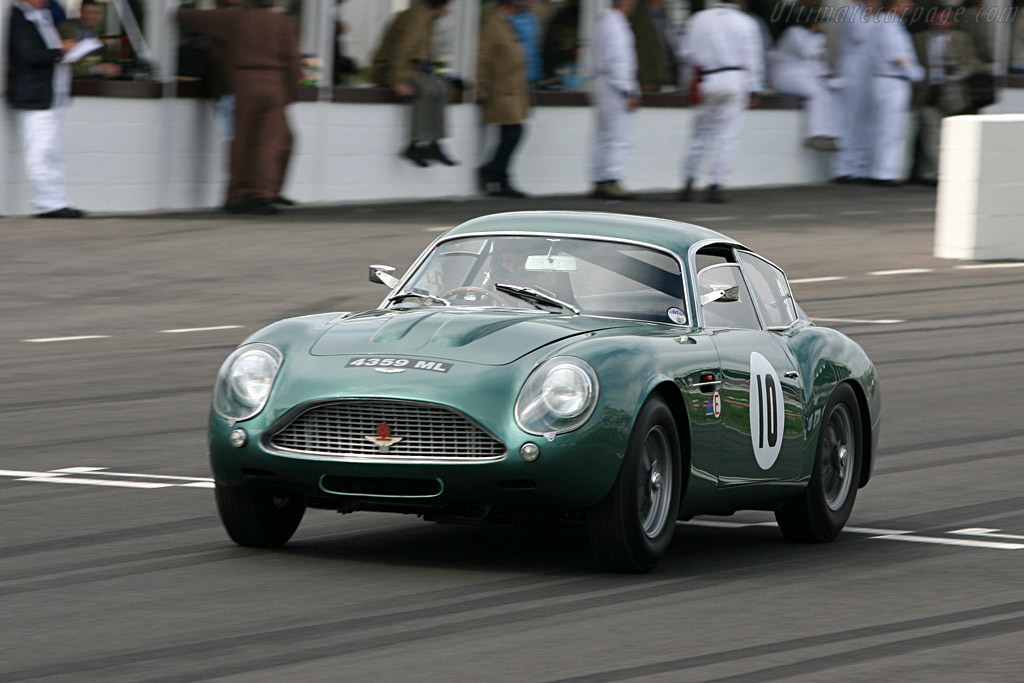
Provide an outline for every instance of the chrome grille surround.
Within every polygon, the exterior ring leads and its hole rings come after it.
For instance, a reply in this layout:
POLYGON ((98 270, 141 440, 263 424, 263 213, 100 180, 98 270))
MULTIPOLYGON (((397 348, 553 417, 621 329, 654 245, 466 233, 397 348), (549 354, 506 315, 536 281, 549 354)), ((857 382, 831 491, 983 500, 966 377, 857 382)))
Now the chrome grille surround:
POLYGON ((264 445, 270 450, 279 454, 316 459, 367 462, 446 463, 468 464, 501 461, 508 453, 502 443, 463 413, 441 405, 421 402, 384 399, 344 399, 320 402, 304 407, 280 427, 271 430, 264 438, 264 445), (366 437, 377 437, 377 427, 383 423, 389 426, 392 438, 400 436, 400 440, 384 449, 366 437))

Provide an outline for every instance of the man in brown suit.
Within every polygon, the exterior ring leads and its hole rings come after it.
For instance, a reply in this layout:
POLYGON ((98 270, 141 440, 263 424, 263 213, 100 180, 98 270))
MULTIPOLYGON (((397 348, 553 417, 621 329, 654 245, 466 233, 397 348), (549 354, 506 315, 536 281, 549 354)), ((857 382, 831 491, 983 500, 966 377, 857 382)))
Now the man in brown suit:
POLYGON ((410 142, 402 155, 418 166, 426 167, 431 159, 448 166, 457 164, 441 148, 438 141, 446 136, 444 107, 450 96, 450 89, 446 80, 435 72, 430 53, 433 22, 448 13, 450 0, 418 0, 407 9, 396 16, 388 28, 373 59, 371 76, 377 85, 390 88, 401 98, 412 98, 410 142))
POLYGON ((477 63, 477 98, 483 105, 483 119, 485 123, 499 124, 499 143, 491 160, 477 170, 480 190, 492 196, 522 198, 526 195, 511 185, 507 166, 521 138, 530 103, 525 55, 509 17, 517 11, 517 0, 498 0, 497 6, 484 20, 479 37, 477 63))
POLYGON ((966 113, 971 106, 966 76, 981 69, 981 64, 975 55, 970 37, 964 32, 953 30, 955 14, 953 7, 946 6, 931 14, 929 28, 914 35, 913 40, 919 63, 926 69, 926 79, 914 85, 914 103, 919 111, 920 128, 914 180, 927 185, 937 185, 941 125, 943 117, 966 113))
POLYGON ((280 191, 290 151, 292 136, 285 112, 286 106, 296 100, 301 73, 296 28, 291 19, 270 9, 271 0, 255 0, 253 7, 245 9, 179 10, 178 17, 183 26, 208 35, 221 45, 236 100, 234 139, 232 143, 230 175, 226 210, 232 213, 270 214, 278 211, 274 204, 281 200, 280 191))

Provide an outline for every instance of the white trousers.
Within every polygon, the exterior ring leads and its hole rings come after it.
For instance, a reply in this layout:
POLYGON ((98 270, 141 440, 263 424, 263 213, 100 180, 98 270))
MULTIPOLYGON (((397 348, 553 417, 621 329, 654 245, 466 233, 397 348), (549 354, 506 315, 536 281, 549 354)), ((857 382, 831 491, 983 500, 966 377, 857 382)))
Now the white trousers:
POLYGON ((908 129, 907 113, 911 102, 912 90, 910 82, 902 79, 877 76, 872 78, 871 89, 871 105, 879 123, 874 132, 872 148, 872 162, 869 177, 880 180, 896 180, 901 176, 905 159, 908 129))
POLYGON ((825 80, 814 75, 810 69, 796 68, 780 68, 773 75, 773 86, 781 93, 797 95, 805 98, 804 109, 806 137, 818 137, 839 138, 841 133, 841 112, 838 94, 826 86, 825 80))
POLYGON ((742 71, 737 70, 708 75, 700 84, 701 102, 698 108, 688 154, 684 162, 684 181, 697 178, 705 152, 711 148, 713 156, 709 180, 709 185, 723 185, 731 169, 740 131, 743 114, 747 106, 750 94, 746 86, 746 74, 742 71))
POLYGON ((885 121, 872 110, 870 92, 872 77, 866 74, 863 68, 845 70, 840 75, 844 82, 840 97, 842 117, 842 133, 840 137, 840 150, 835 156, 833 162, 833 176, 868 177, 871 144, 875 121, 885 121))
POLYGON ((626 99, 599 76, 595 81, 594 97, 596 106, 596 125, 591 164, 591 181, 595 183, 620 180, 623 176, 633 144, 634 128, 634 120, 626 99))
POLYGON ((71 206, 66 191, 63 152, 64 112, 60 106, 45 110, 21 110, 17 111, 26 173, 32 189, 32 203, 40 214, 71 206))

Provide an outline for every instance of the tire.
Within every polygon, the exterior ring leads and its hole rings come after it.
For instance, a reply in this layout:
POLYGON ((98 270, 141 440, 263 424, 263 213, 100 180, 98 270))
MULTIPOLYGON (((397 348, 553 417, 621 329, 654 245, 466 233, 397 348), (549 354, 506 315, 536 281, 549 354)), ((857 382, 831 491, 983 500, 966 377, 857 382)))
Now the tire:
POLYGON ((860 409, 852 388, 846 384, 840 384, 833 393, 826 407, 821 425, 812 476, 804 491, 775 512, 777 523, 785 538, 794 542, 822 543, 833 540, 842 530, 850 516, 856 497, 863 459, 862 428, 860 409))
POLYGON ((230 538, 236 543, 242 546, 267 548, 283 546, 292 537, 300 522, 307 507, 302 496, 272 489, 247 486, 229 487, 216 484, 215 491, 218 510, 223 524, 230 538))
POLYGON ((649 399, 641 409, 629 439, 619 474, 609 494, 587 514, 587 522, 590 544, 599 563, 607 569, 624 573, 643 573, 651 570, 665 553, 673 537, 679 507, 682 476, 679 438, 673 415, 663 400, 656 396, 649 399))

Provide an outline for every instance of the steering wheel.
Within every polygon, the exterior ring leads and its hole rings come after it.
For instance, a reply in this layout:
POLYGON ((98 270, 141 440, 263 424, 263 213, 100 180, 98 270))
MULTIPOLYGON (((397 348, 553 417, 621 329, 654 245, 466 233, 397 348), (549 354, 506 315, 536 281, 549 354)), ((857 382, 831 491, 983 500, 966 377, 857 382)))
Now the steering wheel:
POLYGON ((495 302, 498 306, 508 306, 508 302, 504 299, 495 293, 483 288, 474 286, 460 286, 452 289, 442 295, 443 298, 448 299, 455 295, 461 295, 469 293, 473 293, 479 296, 488 298, 495 302))

